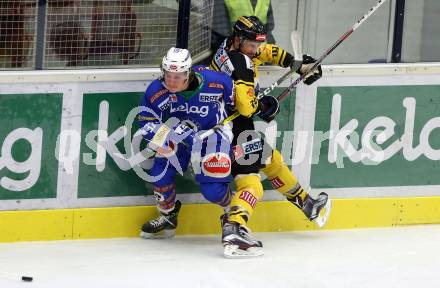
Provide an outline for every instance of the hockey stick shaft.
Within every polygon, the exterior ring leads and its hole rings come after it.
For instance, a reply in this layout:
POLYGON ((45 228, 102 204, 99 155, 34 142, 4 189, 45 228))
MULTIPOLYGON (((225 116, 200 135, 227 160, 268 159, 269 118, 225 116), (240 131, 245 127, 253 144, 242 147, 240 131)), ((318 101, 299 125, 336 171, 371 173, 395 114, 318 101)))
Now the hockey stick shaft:
POLYGON ((384 3, 387 1, 385 0, 379 0, 373 7, 346 32, 328 49, 319 57, 312 67, 307 70, 281 93, 277 98, 281 102, 291 91, 297 85, 304 79, 306 75, 312 71, 321 64, 324 59, 330 54, 344 41, 364 22, 384 3))
MULTIPOLYGON (((330 54, 344 41, 364 22, 387 0, 379 0, 375 5, 346 32, 328 49, 320 56, 311 68, 306 71, 290 85, 277 97, 278 101, 282 101, 292 90, 297 85, 303 80, 307 74, 314 70, 317 66, 321 64, 324 59, 330 54)), ((262 97, 267 95, 271 92, 280 84, 296 71, 293 69, 287 72, 276 81, 263 91, 260 91, 257 96, 258 99, 261 99, 262 97)), ((227 118, 220 124, 205 132, 200 135, 202 139, 214 133, 215 130, 227 124, 236 118, 240 115, 238 112, 236 112, 227 118)))

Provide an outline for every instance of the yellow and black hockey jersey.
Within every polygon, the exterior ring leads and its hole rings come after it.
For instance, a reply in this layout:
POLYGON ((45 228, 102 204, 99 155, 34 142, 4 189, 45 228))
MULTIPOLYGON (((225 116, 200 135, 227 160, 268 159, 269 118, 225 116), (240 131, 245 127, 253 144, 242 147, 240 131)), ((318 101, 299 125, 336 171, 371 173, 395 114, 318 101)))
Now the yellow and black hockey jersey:
POLYGON ((210 68, 214 70, 224 72, 230 76, 233 80, 235 85, 236 102, 236 108, 239 113, 244 116, 249 117, 258 111, 259 107, 259 103, 256 97, 259 89, 258 76, 258 68, 261 64, 268 63, 287 68, 294 59, 293 56, 275 44, 261 44, 257 51, 256 55, 251 59, 246 55, 236 50, 229 50, 232 44, 232 38, 227 38, 218 49, 211 63, 210 68))

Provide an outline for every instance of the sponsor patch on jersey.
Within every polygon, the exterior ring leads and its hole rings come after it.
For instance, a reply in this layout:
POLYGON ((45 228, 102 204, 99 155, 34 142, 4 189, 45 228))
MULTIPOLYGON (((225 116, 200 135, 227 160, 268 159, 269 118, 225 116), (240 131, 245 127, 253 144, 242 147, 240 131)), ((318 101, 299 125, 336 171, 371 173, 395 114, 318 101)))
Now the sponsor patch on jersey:
POLYGON ((263 149, 263 142, 260 140, 262 139, 255 139, 248 142, 243 143, 242 145, 243 151, 245 155, 250 154, 255 152, 260 151, 263 149))
POLYGON ((229 59, 229 58, 226 53, 223 53, 223 50, 219 50, 215 55, 215 61, 217 64, 221 64, 219 66, 224 62, 229 59))
POLYGON ((255 95, 255 93, 254 88, 249 87, 246 93, 249 97, 254 97, 255 95))
POLYGON ((275 179, 270 180, 271 184, 274 189, 278 189, 284 186, 285 184, 278 176, 274 178, 275 179))
POLYGON ((140 130, 142 135, 147 135, 149 133, 154 132, 155 129, 158 124, 153 122, 147 122, 140 130))
POLYGON ((166 99, 160 103, 159 102, 158 108, 162 111, 163 111, 169 108, 170 104, 170 102, 168 98, 166 99))
POLYGON ((177 102, 177 98, 176 94, 171 94, 169 97, 169 101, 173 103, 177 102))
POLYGON ((199 101, 202 102, 216 102, 221 98, 222 94, 216 93, 200 93, 199 96, 199 101))
POLYGON ((159 91, 154 94, 150 99, 150 103, 154 103, 157 99, 165 94, 168 90, 167 89, 163 89, 159 91))
POLYGON ((222 84, 218 83, 210 82, 209 84, 208 82, 208 87, 211 88, 224 89, 224 86, 222 84))
POLYGON ((140 115, 138 113, 137 120, 140 121, 157 121, 159 120, 155 117, 140 115))
POLYGON ((253 194, 246 190, 243 190, 238 198, 244 200, 246 202, 253 208, 254 208, 257 202, 257 199, 253 194))
POLYGON ((205 156, 202 161, 202 170, 205 175, 216 178, 222 178, 226 177, 230 175, 231 167, 231 161, 229 155, 221 152, 212 153, 205 156))
POLYGON ((174 128, 174 132, 178 135, 184 135, 182 134, 190 135, 191 131, 191 128, 184 123, 180 123, 174 128))
POLYGON ((221 71, 225 73, 230 76, 231 76, 233 71, 234 71, 234 68, 230 60, 227 61, 223 63, 225 64, 221 66, 221 71))

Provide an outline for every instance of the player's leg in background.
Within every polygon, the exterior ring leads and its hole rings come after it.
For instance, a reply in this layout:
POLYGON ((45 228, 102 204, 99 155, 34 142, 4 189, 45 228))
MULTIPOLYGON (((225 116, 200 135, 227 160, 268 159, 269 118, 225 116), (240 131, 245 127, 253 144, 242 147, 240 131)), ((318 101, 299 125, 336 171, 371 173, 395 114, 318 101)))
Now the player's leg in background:
POLYGON ((331 201, 326 193, 322 191, 315 199, 302 187, 292 171, 288 167, 279 151, 273 148, 271 158, 266 163, 265 167, 260 170, 268 177, 268 179, 271 183, 273 188, 286 196, 287 200, 303 211, 305 215, 310 221, 314 221, 321 227, 325 225, 329 215, 331 207, 331 201))

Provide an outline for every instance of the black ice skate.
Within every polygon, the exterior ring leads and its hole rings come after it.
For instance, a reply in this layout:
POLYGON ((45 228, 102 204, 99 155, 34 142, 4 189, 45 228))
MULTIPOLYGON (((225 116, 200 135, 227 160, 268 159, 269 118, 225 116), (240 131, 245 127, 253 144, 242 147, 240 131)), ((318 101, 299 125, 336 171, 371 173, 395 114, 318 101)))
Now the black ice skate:
POLYGON ((222 231, 222 243, 224 247, 224 256, 227 258, 244 258, 260 256, 264 254, 262 247, 263 247, 262 242, 257 240, 253 239, 248 228, 239 224, 239 223, 226 221, 223 226, 222 231))
POLYGON ((302 210, 303 212, 310 221, 314 221, 321 229, 325 225, 329 217, 331 209, 331 200, 326 192, 321 192, 316 199, 312 198, 308 193, 302 204, 301 198, 299 196, 291 198, 287 197, 288 202, 289 201, 302 210))
POLYGON ((142 226, 140 236, 142 238, 149 239, 156 238, 169 238, 175 236, 175 232, 178 222, 178 217, 179 211, 181 207, 181 202, 177 200, 175 203, 175 208, 170 212, 166 214, 162 212, 158 217, 147 222, 142 226))

